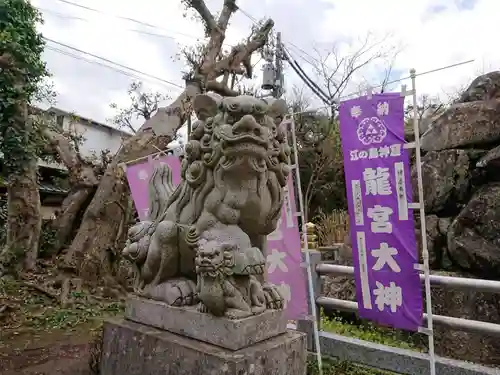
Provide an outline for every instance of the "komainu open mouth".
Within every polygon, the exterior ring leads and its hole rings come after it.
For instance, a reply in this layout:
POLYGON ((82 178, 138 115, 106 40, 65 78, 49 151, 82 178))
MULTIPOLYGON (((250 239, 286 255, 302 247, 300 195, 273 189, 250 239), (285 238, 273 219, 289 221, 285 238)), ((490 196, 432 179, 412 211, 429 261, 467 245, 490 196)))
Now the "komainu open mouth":
POLYGON ((218 135, 222 142, 221 143, 223 154, 229 158, 241 156, 254 157, 259 159, 263 159, 267 157, 267 152, 269 144, 267 129, 260 129, 261 136, 247 133, 241 134, 233 134, 233 129, 231 125, 224 125, 218 129, 218 135))

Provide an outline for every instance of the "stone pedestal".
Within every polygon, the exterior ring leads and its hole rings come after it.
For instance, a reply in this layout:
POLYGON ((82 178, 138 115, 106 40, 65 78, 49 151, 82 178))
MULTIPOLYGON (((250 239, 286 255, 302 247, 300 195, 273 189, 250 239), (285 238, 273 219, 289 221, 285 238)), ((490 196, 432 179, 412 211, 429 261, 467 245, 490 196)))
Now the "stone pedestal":
POLYGON ((229 320, 199 313, 194 308, 175 308, 159 302, 133 297, 129 300, 126 312, 126 319, 109 321, 105 323, 101 363, 101 375, 259 375, 304 375, 306 371, 306 336, 302 333, 286 330, 286 320, 282 312, 274 311, 240 320, 229 320))

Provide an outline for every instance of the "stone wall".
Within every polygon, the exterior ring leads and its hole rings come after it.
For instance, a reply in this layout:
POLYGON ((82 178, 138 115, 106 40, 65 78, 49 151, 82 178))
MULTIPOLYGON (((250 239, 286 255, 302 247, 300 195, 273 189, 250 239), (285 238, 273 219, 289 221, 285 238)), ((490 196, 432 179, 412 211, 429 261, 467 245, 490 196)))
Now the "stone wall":
POLYGON ((427 234, 433 269, 453 269, 472 273, 484 278, 500 280, 500 80, 500 72, 493 72, 476 78, 458 101, 434 120, 422 137, 422 149, 425 154, 422 159, 425 205, 427 217, 427 234))

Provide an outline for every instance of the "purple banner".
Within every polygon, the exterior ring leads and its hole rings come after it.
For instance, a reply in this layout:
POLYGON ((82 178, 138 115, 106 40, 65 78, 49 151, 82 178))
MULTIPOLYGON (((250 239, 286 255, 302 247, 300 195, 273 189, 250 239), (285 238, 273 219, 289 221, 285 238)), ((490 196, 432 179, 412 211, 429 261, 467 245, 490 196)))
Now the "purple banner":
POLYGON ((303 261, 301 247, 301 240, 299 232, 294 190, 292 175, 290 174, 287 187, 285 191, 281 217, 276 230, 267 237, 268 242, 267 251, 267 262, 268 280, 272 283, 281 287, 285 299, 286 315, 289 320, 293 320, 304 319, 308 313, 307 290, 307 280, 306 269, 302 267, 303 261))
POLYGON ((404 142, 404 98, 398 93, 388 93, 348 100, 340 104, 339 117, 343 151, 349 213, 358 305, 360 317, 374 321, 382 325, 415 331, 422 325, 423 311, 422 290, 418 270, 414 267, 419 263, 413 216, 408 206, 412 196, 410 179, 409 156, 407 150, 403 148, 404 142))
MULTIPOLYGON (((268 247, 267 264, 269 281, 280 287, 283 292, 285 299, 286 314, 289 320, 297 320, 305 317, 308 313, 307 296, 307 284, 306 271, 302 266, 302 259, 301 244, 297 218, 293 182, 290 174, 281 215, 277 230, 268 236, 268 247)), ((180 162, 177 156, 170 155, 127 166, 126 173, 132 197, 141 221, 147 219, 149 210, 148 187, 149 179, 152 174, 155 163, 166 163, 172 171, 172 181, 174 185, 179 184, 181 179, 180 172, 180 162)))

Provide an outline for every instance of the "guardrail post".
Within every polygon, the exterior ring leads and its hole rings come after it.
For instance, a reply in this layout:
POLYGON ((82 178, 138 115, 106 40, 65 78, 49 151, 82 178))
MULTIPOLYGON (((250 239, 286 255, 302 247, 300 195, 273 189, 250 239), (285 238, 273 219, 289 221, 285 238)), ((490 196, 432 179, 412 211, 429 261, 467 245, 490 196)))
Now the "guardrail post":
MULTIPOLYGON (((308 246, 310 257, 311 267, 313 278, 314 299, 320 296, 322 288, 320 275, 316 271, 316 265, 321 262, 321 252, 317 250, 317 245, 315 231, 315 225, 308 222, 307 227, 308 246)), ((309 352, 313 353, 316 351, 314 337, 314 324, 312 316, 312 308, 316 308, 316 306, 311 306, 309 297, 308 300, 308 316, 303 319, 297 321, 297 330, 298 330, 307 334, 307 348, 309 352)), ((305 254, 302 250, 302 259, 305 267, 307 266, 306 261, 305 254)), ((320 319, 320 314, 318 314, 318 320, 320 319)), ((320 322, 318 322, 318 326, 320 326, 320 322)))

